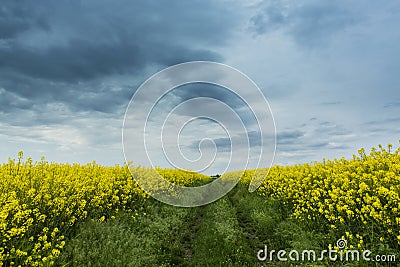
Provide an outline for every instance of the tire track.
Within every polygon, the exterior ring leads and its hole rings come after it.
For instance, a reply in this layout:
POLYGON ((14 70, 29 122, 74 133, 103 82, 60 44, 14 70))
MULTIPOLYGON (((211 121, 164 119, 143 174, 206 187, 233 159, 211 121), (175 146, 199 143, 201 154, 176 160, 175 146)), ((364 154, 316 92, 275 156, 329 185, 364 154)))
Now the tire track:
MULTIPOLYGON (((254 258, 257 259, 256 254, 259 249, 263 247, 263 243, 261 239, 257 235, 255 230, 253 226, 254 223, 249 215, 249 212, 245 212, 241 209, 239 205, 240 197, 234 197, 242 192, 238 192, 245 189, 236 186, 227 196, 232 206, 235 210, 237 220, 242 232, 246 239, 251 249, 254 253, 254 258)), ((263 266, 261 262, 256 262, 254 266, 263 266)), ((246 194, 250 194, 247 191, 246 194)))
POLYGON ((192 261, 194 253, 193 244, 194 244, 198 234, 199 226, 202 220, 204 212, 204 207, 202 206, 203 207, 190 208, 192 209, 196 209, 188 212, 190 213, 187 219, 188 220, 187 227, 188 225, 187 232, 184 236, 182 242, 183 250, 184 248, 185 259, 189 266, 192 261))

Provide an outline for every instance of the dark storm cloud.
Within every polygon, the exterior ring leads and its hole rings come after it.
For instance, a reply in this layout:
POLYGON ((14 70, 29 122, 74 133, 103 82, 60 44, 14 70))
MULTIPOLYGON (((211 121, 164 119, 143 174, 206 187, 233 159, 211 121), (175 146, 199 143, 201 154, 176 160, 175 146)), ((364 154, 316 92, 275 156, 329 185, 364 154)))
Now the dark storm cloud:
POLYGON ((260 12, 252 17, 251 21, 253 30, 258 34, 263 34, 278 30, 282 30, 286 33, 290 34, 297 42, 303 45, 323 45, 333 36, 338 32, 355 23, 360 20, 359 9, 356 4, 345 1, 321 1, 317 0, 305 1, 293 1, 263 1, 260 5, 260 12))
POLYGON ((77 39, 75 40, 69 40, 68 44, 64 46, 54 46, 46 49, 38 48, 31 48, 19 43, 10 43, 9 47, 0 50, 0 66, 4 69, 21 73, 34 78, 39 78, 48 80, 72 82, 89 79, 102 75, 106 75, 124 72, 135 63, 140 67, 143 60, 138 52, 138 48, 133 44, 116 42, 114 43, 93 43, 77 39))
MULTIPOLYGON (((182 2, 178 1, 159 2, 155 1, 59 1, 55 2, 49 1, 5 1, 0 10, 0 57, 0 88, 9 95, 14 94, 18 97, 29 99, 36 103, 52 101, 66 103, 73 109, 93 110, 105 112, 112 112, 119 106, 126 104, 134 89, 147 76, 146 67, 158 70, 164 67, 189 60, 220 60, 221 56, 213 51, 213 47, 223 44, 228 41, 233 28, 237 23, 230 9, 223 4, 207 1, 182 2), (111 92, 107 83, 114 78, 113 83, 123 91, 111 92), (119 82, 120 76, 131 75, 131 81, 119 82)), ((19 105, 19 108, 29 108, 29 104, 14 101, 12 105, 19 105)), ((5 110, 6 106, 2 105, 0 109, 5 110)))
POLYGON ((19 43, 12 43, 6 48, 0 49, 0 65, 3 69, 15 71, 31 77, 57 81, 73 82, 90 79, 105 75, 120 74, 129 72, 134 73, 140 72, 140 69, 145 67, 147 63, 159 64, 163 66, 171 65, 190 60, 210 59, 214 60, 218 58, 216 54, 210 51, 202 50, 192 50, 182 47, 165 44, 161 44, 150 49, 148 44, 143 45, 134 43, 134 40, 120 40, 111 42, 107 40, 103 43, 77 39, 71 39, 66 45, 60 46, 55 46, 45 49, 39 48, 33 49, 19 43))
POLYGON ((51 110, 47 110, 49 103, 60 106, 65 105, 65 108, 71 111, 91 111, 112 112, 120 116, 122 105, 127 103, 132 94, 132 87, 119 85, 120 90, 114 92, 111 85, 106 82, 90 81, 75 83, 56 82, 28 77, 17 74, 10 74, 3 73, 6 78, 0 80, 0 108, 0 112, 12 114, 16 110, 28 110, 32 116, 38 112, 41 116, 34 116, 36 121, 39 117, 42 122, 48 117, 56 115, 51 110))
POLYGON ((169 65, 188 60, 205 59, 217 59, 218 55, 207 49, 201 39, 214 40, 216 44, 227 37, 226 24, 233 21, 218 19, 222 16, 214 17, 222 6, 214 6, 210 9, 207 2, 195 2, 191 5, 180 4, 180 2, 170 1, 167 6, 153 1, 112 3, 108 1, 93 2, 89 6, 90 1, 78 3, 61 1, 56 6, 50 2, 29 3, 33 11, 40 8, 47 9, 47 18, 41 18, 51 25, 51 29, 44 32, 37 26, 29 25, 20 37, 8 41, 0 49, 0 66, 35 77, 53 80, 73 81, 92 78, 98 76, 135 70, 149 63, 165 65, 169 65), (214 31, 208 31, 210 26, 214 31), (204 23, 197 23, 200 19, 204 23))
POLYGON ((30 4, 26 1, 4 0, 0 8, 0 39, 8 39, 16 37, 18 34, 33 28, 40 28, 44 30, 49 29, 49 26, 46 21, 41 9, 39 8, 34 10, 30 8, 30 4))

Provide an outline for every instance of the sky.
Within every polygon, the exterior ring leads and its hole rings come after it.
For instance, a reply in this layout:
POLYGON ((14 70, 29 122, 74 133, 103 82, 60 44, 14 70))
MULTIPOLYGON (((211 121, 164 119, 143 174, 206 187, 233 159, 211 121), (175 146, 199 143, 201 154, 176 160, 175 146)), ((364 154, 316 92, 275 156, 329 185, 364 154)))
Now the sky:
MULTIPOLYGON (((38 160, 44 155, 48 161, 85 163, 94 161, 107 165, 121 164, 125 161, 121 136, 125 112, 132 97, 140 85, 154 74, 169 66, 190 61, 213 61, 229 65, 241 71, 256 83, 269 103, 276 127, 276 150, 274 164, 289 165, 342 157, 350 158, 362 147, 368 149, 379 144, 393 143, 397 148, 400 134, 400 2, 395 0, 381 1, 326 1, 322 0, 238 1, 229 0, 219 1, 198 0, 192 1, 107 1, 103 0, 49 1, 3 0, 0 5, 0 162, 7 162, 9 157, 16 158, 18 151, 23 150, 26 157, 38 160)), ((193 160, 209 152, 216 154, 215 161, 206 173, 221 173, 228 161, 235 165, 244 159, 230 159, 231 141, 240 135, 234 132, 232 138, 214 121, 200 119, 183 127, 180 146, 186 158, 193 160)), ((161 99, 158 118, 162 118, 182 101, 199 96, 218 99, 238 111, 245 125, 251 125, 252 117, 246 113, 238 100, 223 89, 208 85, 198 85, 175 91, 161 99)), ((189 109, 181 109, 176 115, 180 119, 187 119, 194 110, 200 114, 212 108, 205 105, 194 105, 189 109)), ((249 128, 250 144, 246 142, 239 143, 239 151, 259 146, 259 141, 251 139, 258 134, 249 128)), ((160 152, 154 152, 151 157, 157 165, 165 165, 165 156, 160 152)), ((261 163, 260 168, 269 165, 261 163)))

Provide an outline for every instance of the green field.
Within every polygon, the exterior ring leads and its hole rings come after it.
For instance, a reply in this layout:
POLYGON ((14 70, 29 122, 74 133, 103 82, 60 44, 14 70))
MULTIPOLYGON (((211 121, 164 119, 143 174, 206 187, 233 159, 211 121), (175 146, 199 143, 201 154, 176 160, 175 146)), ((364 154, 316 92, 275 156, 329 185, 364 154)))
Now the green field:
MULTIPOLYGON (((0 192, 0 266, 300 266, 396 266, 399 260, 400 228, 400 149, 394 150, 390 144, 388 148, 372 149, 368 155, 362 148, 351 160, 338 159, 291 166, 275 166, 271 168, 224 174, 221 178, 229 180, 240 174, 241 180, 227 195, 208 205, 188 208, 176 207, 161 203, 142 191, 134 179, 135 175, 149 176, 152 172, 145 168, 122 166, 107 167, 92 163, 86 165, 49 163, 44 160, 35 163, 29 158, 24 161, 22 151, 18 158, 0 166, 0 177, 2 184, 0 192), (256 174, 266 178, 256 192, 249 194, 248 185, 256 174)), ((162 169, 161 174, 168 180, 180 185, 195 186, 210 182, 210 177, 186 171, 162 169)), ((153 183, 155 190, 167 189, 153 183)))
POLYGON ((242 185, 236 188, 223 198, 209 205, 193 208, 182 208, 170 206, 154 201, 150 201, 147 214, 134 219, 127 213, 119 214, 115 219, 111 219, 106 222, 91 221, 83 223, 80 227, 75 237, 69 241, 60 260, 60 265, 75 266, 262 266, 262 262, 257 259, 257 251, 263 248, 266 243, 277 248, 286 248, 290 247, 307 248, 319 247, 322 241, 287 217, 284 217, 282 211, 286 209, 277 202, 269 201, 256 194, 249 194, 246 187, 242 185))
MULTIPOLYGON (((134 219, 127 213, 121 213, 115 219, 111 219, 105 222, 93 221, 86 222, 81 225, 76 235, 69 241, 57 265, 62 266, 300 266, 395 266, 394 262, 380 263, 348 261, 330 261, 328 257, 320 261, 318 259, 320 251, 327 248, 327 244, 324 234, 317 232, 306 225, 289 216, 290 210, 278 201, 269 200, 256 194, 249 194, 245 185, 239 185, 225 197, 209 205, 195 208, 182 208, 170 206, 151 200, 148 208, 149 212, 134 219), (317 251, 316 262, 299 257, 299 261, 278 261, 276 251, 271 262, 269 258, 261 262, 257 257, 257 252, 265 247, 265 243, 272 249, 296 250, 300 252, 313 249, 317 251)), ((393 250, 382 248, 377 252, 386 255, 396 253, 393 250)))

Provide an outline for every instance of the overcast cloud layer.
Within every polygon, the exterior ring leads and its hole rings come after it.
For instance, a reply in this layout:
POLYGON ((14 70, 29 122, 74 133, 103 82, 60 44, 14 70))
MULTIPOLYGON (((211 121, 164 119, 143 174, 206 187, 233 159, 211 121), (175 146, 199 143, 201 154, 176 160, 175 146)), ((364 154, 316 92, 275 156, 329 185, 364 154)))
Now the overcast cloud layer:
MULTIPOLYGON (((121 132, 124 113, 130 99, 139 85, 156 72, 174 64, 195 60, 209 60, 228 64, 238 69, 255 81, 269 101, 275 118, 278 139, 275 164, 291 164, 344 156, 348 158, 361 147, 369 148, 378 144, 397 143, 400 138, 400 30, 400 3, 395 0, 381 2, 371 1, 324 1, 318 0, 296 1, 252 1, 239 4, 235 1, 43 1, 4 0, 0 6, 0 161, 4 162, 21 150, 28 156, 38 159, 43 155, 50 161, 83 163, 95 160, 100 163, 110 165, 123 163, 121 132)), ((185 154, 196 156, 200 139, 208 127, 205 120, 199 122, 203 130, 200 136, 193 130, 186 130, 185 154)), ((200 96, 212 96, 240 109, 241 102, 220 90, 205 85, 200 96)), ((229 139, 222 132, 209 132, 220 150, 219 159, 223 162, 228 160, 229 139)), ((163 100, 166 111, 179 102, 190 98, 193 91, 178 91, 163 100)), ((260 142, 251 139, 258 134, 250 132, 251 145, 257 146, 260 142)), ((212 172, 220 171, 217 164, 212 172)), ((210 129, 215 128, 210 120, 210 129)))

